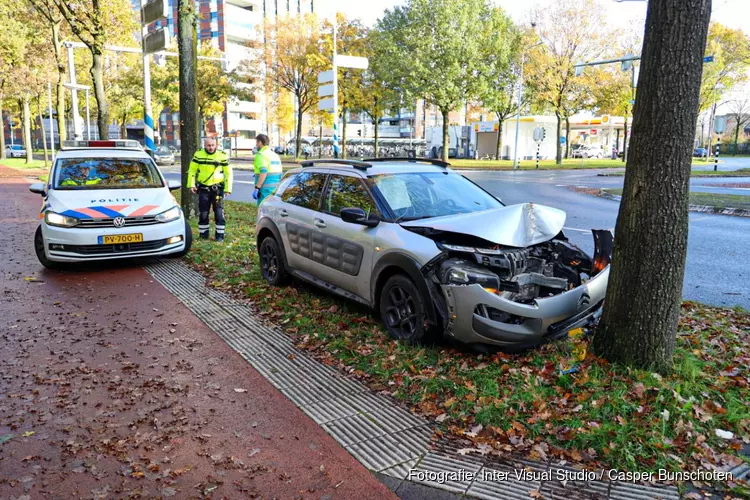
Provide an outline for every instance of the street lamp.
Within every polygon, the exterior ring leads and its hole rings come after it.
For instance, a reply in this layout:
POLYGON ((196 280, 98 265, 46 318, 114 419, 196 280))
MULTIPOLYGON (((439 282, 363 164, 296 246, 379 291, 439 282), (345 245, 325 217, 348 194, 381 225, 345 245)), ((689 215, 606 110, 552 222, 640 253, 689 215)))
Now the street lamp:
POLYGON ((523 74, 523 69, 526 53, 536 47, 543 44, 545 42, 539 41, 522 52, 521 57, 521 61, 518 82, 518 93, 517 102, 518 106, 516 120, 515 140, 514 151, 514 161, 513 168, 518 170, 518 146, 520 122, 521 106, 522 96, 523 74))
MULTIPOLYGON (((87 136, 87 140, 91 140, 90 116, 89 107, 89 94, 90 86, 68 83, 63 85, 64 87, 70 89, 74 93, 77 91, 81 90, 85 91, 86 95, 86 120, 87 136)), ((74 121, 76 113, 74 110, 74 121)))

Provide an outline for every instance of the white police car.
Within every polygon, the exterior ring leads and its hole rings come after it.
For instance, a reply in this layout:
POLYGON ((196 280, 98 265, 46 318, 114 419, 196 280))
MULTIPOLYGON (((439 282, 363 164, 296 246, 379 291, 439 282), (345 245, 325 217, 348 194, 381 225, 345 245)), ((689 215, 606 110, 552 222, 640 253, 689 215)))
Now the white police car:
POLYGON ((48 182, 30 185, 30 191, 43 195, 44 201, 40 216, 42 220, 36 232, 34 244, 37 258, 46 268, 59 268, 63 263, 150 256, 183 256, 189 251, 192 241, 192 234, 179 205, 169 191, 181 188, 179 181, 166 181, 152 159, 140 146, 138 141, 65 141, 55 160, 48 182))

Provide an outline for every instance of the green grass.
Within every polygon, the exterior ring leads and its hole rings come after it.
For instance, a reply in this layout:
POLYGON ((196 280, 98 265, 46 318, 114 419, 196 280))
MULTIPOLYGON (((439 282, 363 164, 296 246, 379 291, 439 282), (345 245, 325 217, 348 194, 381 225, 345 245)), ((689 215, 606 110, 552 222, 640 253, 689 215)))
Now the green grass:
POLYGON ((27 163, 25 158, 8 158, 5 160, 1 160, 0 163, 4 166, 19 169, 38 169, 49 168, 49 164, 46 168, 43 160, 32 160, 31 162, 27 163))
POLYGON ((256 208, 249 204, 227 201, 227 240, 222 244, 197 240, 186 259, 207 278, 208 284, 251 302, 260 316, 283 327, 300 348, 308 350, 319 359, 365 381, 373 389, 387 392, 426 418, 439 418, 446 433, 460 436, 479 423, 484 427, 472 441, 539 458, 535 443, 548 443, 547 455, 590 465, 600 463, 627 470, 698 470, 701 459, 714 463, 721 457, 737 460, 739 443, 718 439, 715 429, 727 430, 742 438, 750 437, 750 401, 747 397, 748 358, 746 349, 750 340, 750 314, 741 310, 708 308, 692 303, 684 303, 672 374, 660 378, 646 371, 627 369, 588 355, 574 374, 560 375, 560 369, 574 363, 572 341, 556 342, 522 354, 475 355, 446 345, 416 346, 391 341, 378 319, 367 309, 296 281, 284 288, 272 288, 261 280, 254 234, 256 208))
MULTIPOLYGON (((717 194, 702 192, 689 192, 689 202, 693 205, 710 206, 718 208, 728 208, 745 209, 750 210, 750 195, 717 194)), ((621 188, 608 188, 603 190, 611 194, 621 196, 623 191, 621 188)))

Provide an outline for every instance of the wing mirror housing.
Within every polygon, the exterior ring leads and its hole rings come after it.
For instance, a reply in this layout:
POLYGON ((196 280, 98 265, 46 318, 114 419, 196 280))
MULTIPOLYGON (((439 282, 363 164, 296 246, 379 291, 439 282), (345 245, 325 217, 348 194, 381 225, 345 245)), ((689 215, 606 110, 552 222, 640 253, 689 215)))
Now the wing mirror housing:
POLYGON ((168 180, 168 187, 170 191, 173 191, 181 188, 181 181, 173 180, 168 180))
POLYGON ((343 221, 350 223, 357 224, 372 228, 377 226, 380 222, 380 218, 377 214, 372 214, 368 217, 364 210, 360 208, 345 208, 341 210, 340 215, 343 221))
POLYGON ((45 194, 45 184, 40 182, 30 184, 29 188, 30 192, 42 195, 43 197, 45 194))

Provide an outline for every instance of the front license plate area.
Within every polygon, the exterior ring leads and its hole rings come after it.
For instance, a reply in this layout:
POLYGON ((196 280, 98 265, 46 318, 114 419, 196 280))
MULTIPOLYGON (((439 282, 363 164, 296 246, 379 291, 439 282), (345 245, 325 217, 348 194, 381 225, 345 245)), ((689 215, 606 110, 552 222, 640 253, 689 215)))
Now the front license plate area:
POLYGON ((124 244, 137 243, 143 242, 143 233, 132 233, 128 234, 108 235, 98 236, 98 243, 101 245, 124 244))

